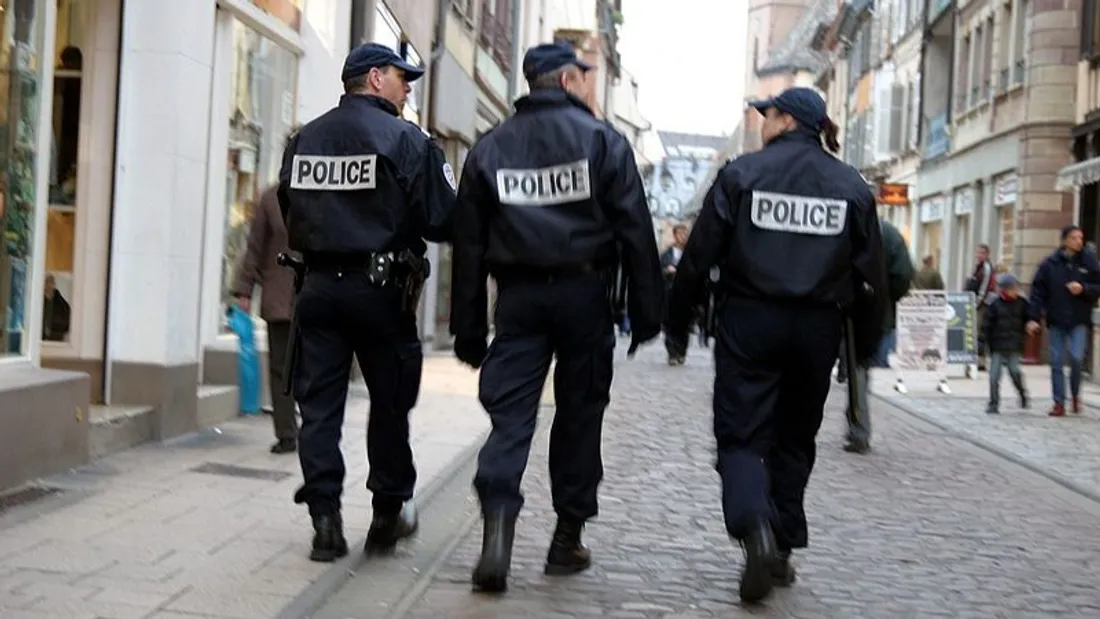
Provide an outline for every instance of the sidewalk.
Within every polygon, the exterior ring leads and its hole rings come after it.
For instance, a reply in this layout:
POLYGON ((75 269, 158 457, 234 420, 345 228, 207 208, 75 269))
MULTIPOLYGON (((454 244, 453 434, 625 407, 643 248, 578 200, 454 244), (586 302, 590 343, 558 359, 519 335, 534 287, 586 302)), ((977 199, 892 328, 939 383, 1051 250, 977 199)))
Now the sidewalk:
POLYGON ((1049 366, 1024 366, 1025 382, 1032 398, 1029 410, 1021 409, 1014 389, 1006 373, 1001 379, 1001 414, 991 415, 985 412, 989 391, 988 374, 982 371, 976 380, 960 378, 948 380, 952 395, 944 395, 929 389, 915 390, 911 385, 909 395, 902 395, 893 390, 896 374, 893 370, 875 370, 871 380, 872 393, 944 429, 958 433, 968 440, 1047 476, 1064 485, 1100 501, 1100 386, 1087 381, 1083 383, 1081 396, 1082 414, 1076 415, 1068 412, 1064 418, 1047 417, 1052 402, 1049 366))
MULTIPOLYGON (((298 595, 332 571, 347 571, 338 564, 314 564, 307 559, 312 532, 306 508, 291 501, 301 479, 297 456, 273 456, 267 451, 273 440, 269 417, 244 419, 169 444, 142 446, 42 482, 56 493, 10 510, 0 501, 0 617, 7 619, 117 619, 205 617, 256 619, 274 617, 298 595)), ((419 404, 412 414, 413 448, 419 473, 418 496, 440 484, 460 460, 479 445, 489 423, 476 398, 476 373, 460 366, 450 356, 426 357, 419 404)), ((368 403, 362 384, 352 386, 342 444, 348 471, 344 501, 345 528, 352 554, 358 555, 371 515, 366 479, 365 433, 368 403)))

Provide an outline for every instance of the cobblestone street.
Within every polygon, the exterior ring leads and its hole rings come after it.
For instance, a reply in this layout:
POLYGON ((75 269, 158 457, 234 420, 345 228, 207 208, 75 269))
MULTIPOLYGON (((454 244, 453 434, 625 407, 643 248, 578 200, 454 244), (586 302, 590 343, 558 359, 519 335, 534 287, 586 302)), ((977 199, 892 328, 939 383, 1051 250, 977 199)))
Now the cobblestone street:
POLYGON ((534 449, 525 485, 527 504, 519 525, 509 593, 497 599, 470 594, 468 579, 480 545, 480 529, 467 478, 459 480, 450 515, 438 508, 422 521, 428 535, 392 558, 368 563, 312 618, 321 619, 353 617, 400 617, 410 619, 554 618, 581 617, 686 619, 751 616, 823 618, 978 617, 1100 617, 1100 592, 1095 577, 1100 566, 1099 505, 1048 480, 876 400, 874 453, 860 457, 841 452, 844 392, 834 389, 819 443, 818 464, 807 495, 812 547, 796 556, 800 579, 791 590, 780 590, 764 608, 741 608, 736 593, 741 554, 726 537, 721 520, 717 477, 712 468, 709 397, 712 374, 708 351, 694 349, 685 368, 667 368, 658 345, 648 347, 633 361, 620 360, 604 435, 605 473, 600 516, 588 526, 586 540, 594 554, 594 569, 573 578, 553 579, 541 573, 552 522, 547 484, 545 425, 534 449), (432 531, 428 517, 446 520, 451 537, 432 531))

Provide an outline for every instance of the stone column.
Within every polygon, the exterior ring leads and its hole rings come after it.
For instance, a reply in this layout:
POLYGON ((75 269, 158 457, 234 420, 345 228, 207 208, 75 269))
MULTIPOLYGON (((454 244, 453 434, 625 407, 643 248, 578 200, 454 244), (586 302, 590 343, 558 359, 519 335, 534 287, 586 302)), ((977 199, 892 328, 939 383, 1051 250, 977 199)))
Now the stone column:
POLYGON ((199 324, 208 149, 207 128, 209 124, 216 4, 212 1, 165 2, 161 0, 126 0, 123 18, 123 46, 121 54, 118 143, 108 310, 109 403, 154 407, 157 438, 176 436, 197 429, 197 388, 199 381, 199 324))
POLYGON ((1039 262, 1058 245, 1060 229, 1073 221, 1074 198, 1072 193, 1055 191, 1054 187, 1057 171, 1072 161, 1069 144, 1069 133, 1075 118, 1075 98, 1080 35, 1079 26, 1080 0, 1033 0, 1028 3, 1025 55, 1027 62, 1025 119, 1022 131, 1019 167, 1019 192, 1016 211, 1015 260, 1022 281, 1029 282, 1039 262))

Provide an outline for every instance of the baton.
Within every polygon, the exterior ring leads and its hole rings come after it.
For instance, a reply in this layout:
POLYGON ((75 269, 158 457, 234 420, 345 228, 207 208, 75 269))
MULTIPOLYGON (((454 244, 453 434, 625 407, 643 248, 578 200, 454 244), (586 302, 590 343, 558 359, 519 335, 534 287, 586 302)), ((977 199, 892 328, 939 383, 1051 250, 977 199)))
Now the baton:
POLYGON ((296 368, 299 349, 298 342, 298 333, 299 327, 298 322, 297 299, 301 290, 305 273, 305 263, 301 260, 286 252, 282 252, 277 255, 276 263, 280 266, 290 268, 294 273, 294 308, 292 313, 289 338, 287 342, 283 368, 283 386, 282 393, 285 397, 291 395, 293 381, 292 376, 296 368))
POLYGON ((856 343, 853 322, 851 315, 845 312, 844 323, 844 342, 847 359, 848 371, 847 387, 849 400, 849 405, 846 409, 848 422, 852 425, 858 425, 862 416, 858 382, 861 378, 856 352, 856 343))

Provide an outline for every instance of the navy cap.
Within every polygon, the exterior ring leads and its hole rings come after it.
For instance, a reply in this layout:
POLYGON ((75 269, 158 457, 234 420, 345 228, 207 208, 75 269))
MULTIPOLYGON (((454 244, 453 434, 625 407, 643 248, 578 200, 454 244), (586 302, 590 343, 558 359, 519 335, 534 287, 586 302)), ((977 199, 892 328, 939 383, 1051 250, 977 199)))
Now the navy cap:
POLYGON ((404 70, 407 81, 411 82, 420 78, 424 73, 424 69, 406 62, 392 49, 384 45, 376 43, 367 43, 352 50, 346 58, 341 75, 341 80, 346 81, 352 78, 368 73, 370 69, 392 66, 404 70))
POLYGON ((539 45, 531 48, 526 52, 523 63, 523 71, 525 78, 529 81, 540 75, 550 72, 571 64, 586 72, 592 69, 591 65, 579 59, 574 48, 569 44, 561 42, 556 42, 539 45))
POLYGON ((798 121, 800 125, 813 131, 818 131, 822 129, 822 125, 827 117, 827 111, 825 101, 817 91, 806 87, 794 87, 784 91, 777 96, 769 99, 751 102, 750 105, 763 115, 768 109, 773 108, 790 115, 798 121))
POLYGON ((1001 288, 1010 288, 1017 285, 1019 283, 1017 278, 1012 273, 1002 273, 997 278, 997 285, 1001 288))

